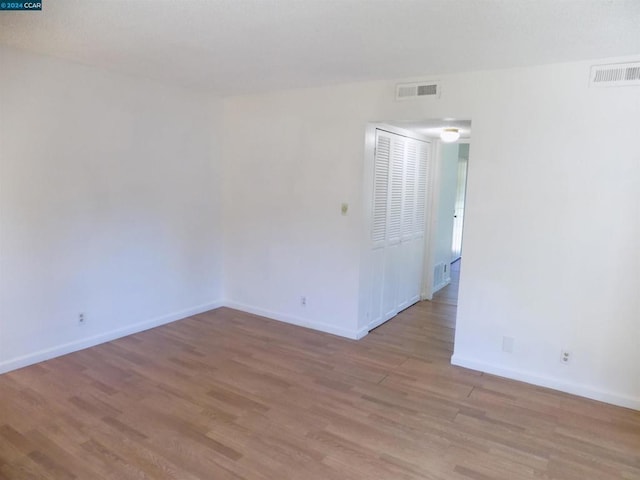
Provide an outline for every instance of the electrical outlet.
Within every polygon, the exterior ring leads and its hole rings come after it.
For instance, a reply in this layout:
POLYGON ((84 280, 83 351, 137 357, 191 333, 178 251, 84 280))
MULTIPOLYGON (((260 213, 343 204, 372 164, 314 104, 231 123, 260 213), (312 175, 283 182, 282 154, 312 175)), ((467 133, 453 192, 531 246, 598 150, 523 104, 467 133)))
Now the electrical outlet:
POLYGON ((561 363, 566 364, 572 363, 571 362, 571 360, 572 356, 570 351, 565 349, 564 348, 561 352, 561 356, 560 359, 561 363))
POLYGON ((84 313, 79 313, 78 318, 78 322, 80 325, 84 325, 86 320, 85 315, 84 313))
POLYGON ((505 336, 503 336, 502 349, 503 352, 508 353, 513 353, 514 346, 515 340, 513 337, 505 336))
POLYGON ((301 296, 300 299, 300 303, 302 306, 306 306, 307 304, 307 298, 305 296, 301 296))

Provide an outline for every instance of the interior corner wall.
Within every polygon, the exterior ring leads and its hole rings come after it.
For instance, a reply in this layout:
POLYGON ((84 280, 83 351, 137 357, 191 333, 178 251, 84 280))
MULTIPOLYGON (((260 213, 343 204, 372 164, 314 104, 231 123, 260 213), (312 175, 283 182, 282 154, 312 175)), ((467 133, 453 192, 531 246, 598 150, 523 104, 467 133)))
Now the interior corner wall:
POLYGON ((0 51, 0 372, 5 371, 203 311, 218 305, 221 297, 221 238, 218 201, 217 140, 213 127, 217 113, 214 101, 188 91, 2 47, 0 51), (85 322, 79 325, 78 314, 84 312, 85 322))
POLYGON ((357 338, 358 293, 360 244, 359 218, 361 213, 360 185, 363 169, 364 126, 370 112, 358 112, 354 118, 338 119, 345 107, 343 97, 331 88, 317 91, 296 91, 225 99, 224 159, 225 303, 232 307, 351 338, 357 338), (341 213, 341 203, 348 204, 347 215, 341 213))
MULTIPOLYGON (((394 102, 395 81, 366 83, 229 98, 224 101, 224 152, 225 298, 233 305, 277 318, 351 336, 366 324, 366 304, 359 299, 363 247, 363 190, 364 135, 368 122, 409 121, 449 117, 473 121, 473 160, 469 166, 462 277, 453 363, 622 405, 640 408, 640 311, 637 294, 640 268, 639 228, 640 164, 639 132, 640 88, 588 88, 590 64, 633 60, 622 58, 440 76, 442 92, 441 99, 394 102), (504 335, 515 338, 513 354, 500 351, 504 335), (572 350, 573 362, 565 366, 558 361, 562 347, 572 350), (350 204, 348 216, 339 214, 342 201, 350 204)), ((398 81, 421 81, 429 77, 398 81)))

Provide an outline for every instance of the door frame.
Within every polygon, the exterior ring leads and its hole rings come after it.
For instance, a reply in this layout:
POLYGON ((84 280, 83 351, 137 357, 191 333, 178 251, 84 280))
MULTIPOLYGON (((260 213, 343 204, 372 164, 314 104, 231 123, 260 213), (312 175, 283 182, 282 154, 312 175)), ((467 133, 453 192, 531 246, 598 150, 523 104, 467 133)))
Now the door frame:
MULTIPOLYGON (((458 260, 462 257, 462 246, 464 234, 464 219, 467 201, 466 197, 468 180, 469 160, 470 154, 470 139, 465 138, 458 141, 457 143, 460 145, 469 145, 469 151, 468 156, 466 159, 466 168, 463 189, 464 192, 463 197, 463 216, 461 221, 460 244, 460 254, 457 259, 452 261, 452 263, 458 260)), ((453 247, 452 252, 453 254, 453 247)))
POLYGON ((435 144, 440 143, 431 138, 405 129, 381 122, 372 122, 367 124, 365 131, 364 160, 363 172, 362 225, 360 247, 360 279, 357 338, 362 338, 373 328, 370 321, 373 290, 372 276, 373 264, 370 243, 372 220, 373 180, 374 159, 376 144, 376 130, 380 129, 390 133, 429 143, 431 147, 427 176, 427 192, 425 200, 425 239, 421 295, 421 299, 425 300, 424 291, 430 291, 433 274, 431 264, 433 255, 431 251, 433 242, 432 238, 433 218, 433 193, 435 178, 435 144))
MULTIPOLYGON (((436 250, 436 236, 438 219, 437 216, 439 205, 440 192, 442 185, 442 174, 441 169, 442 163, 441 159, 443 142, 439 139, 434 139, 434 147, 433 186, 431 194, 431 207, 430 216, 427 220, 427 224, 429 229, 425 253, 430 258, 425 263, 425 267, 423 283, 423 289, 422 300, 432 300, 434 295, 433 289, 435 284, 434 279, 434 273, 436 250)), ((455 144, 471 144, 471 139, 465 138, 456 141, 455 144)), ((467 186, 468 184, 468 169, 467 171, 467 186)), ((466 196, 465 198, 465 207, 466 205, 466 196)))

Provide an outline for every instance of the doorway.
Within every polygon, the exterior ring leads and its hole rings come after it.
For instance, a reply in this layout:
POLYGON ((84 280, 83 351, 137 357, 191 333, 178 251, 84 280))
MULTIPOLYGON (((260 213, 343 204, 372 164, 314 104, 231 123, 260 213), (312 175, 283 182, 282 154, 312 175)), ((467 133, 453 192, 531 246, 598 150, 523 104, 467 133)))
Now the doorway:
POLYGON ((464 222, 464 216, 466 196, 467 173, 468 169, 469 149, 470 145, 467 143, 459 145, 458 166, 456 192, 454 210, 454 219, 452 245, 452 263, 461 259, 462 253, 462 242, 464 222))
POLYGON ((361 289, 358 328, 361 335, 392 318, 401 310, 420 300, 431 300, 435 291, 451 283, 450 269, 454 253, 454 219, 458 219, 455 206, 460 206, 460 221, 456 222, 457 250, 462 251, 462 223, 464 219, 464 189, 459 193, 458 183, 466 183, 466 162, 463 179, 459 182, 459 151, 468 161, 468 147, 471 125, 471 121, 447 119, 418 122, 401 122, 369 124, 365 141, 365 183, 364 196, 365 218, 363 233, 363 259, 361 265, 361 289), (424 208, 408 210, 403 206, 415 204, 418 185, 413 188, 406 184, 407 172, 414 171, 415 162, 405 159, 402 167, 396 166, 396 177, 402 188, 397 188, 396 192, 402 192, 402 201, 392 197, 394 162, 385 157, 393 158, 394 154, 388 148, 390 141, 379 141, 389 133, 410 139, 399 151, 422 149, 427 157, 425 171, 418 167, 418 176, 424 183, 424 208), (403 204, 400 223, 411 225, 410 236, 401 241, 411 241, 412 248, 399 248, 400 242, 386 230, 390 226, 398 227, 391 217, 394 204, 396 213, 403 204), (462 143, 446 144, 440 141, 441 131, 450 126, 458 127, 462 133, 462 143), (445 165, 441 155, 444 150, 449 150, 452 161, 445 165), (440 196, 446 188, 448 197, 447 202, 442 202, 440 196), (437 276, 438 268, 447 275, 441 281, 437 276), (443 187, 445 175, 453 184, 443 187), (411 291, 411 295, 397 295, 404 290, 411 291), (437 238, 437 234, 444 231, 444 224, 448 225, 444 234, 437 238), (415 248, 419 239, 422 243, 420 248, 415 248), (382 229, 382 218, 387 222, 382 229))
POLYGON ((373 329, 420 300, 422 287, 422 267, 424 260, 427 179, 430 166, 431 142, 396 128, 377 126, 375 130, 375 145, 373 157, 372 184, 371 226, 368 244, 372 269, 371 281, 372 293, 368 329, 373 329))
POLYGON ((435 217, 433 227, 433 279, 431 295, 448 285, 452 280, 451 266, 454 262, 459 261, 462 255, 462 242, 466 193, 467 173, 470 144, 466 143, 457 143, 441 144, 437 156, 437 164, 439 168, 437 183, 435 190, 436 200, 435 217))

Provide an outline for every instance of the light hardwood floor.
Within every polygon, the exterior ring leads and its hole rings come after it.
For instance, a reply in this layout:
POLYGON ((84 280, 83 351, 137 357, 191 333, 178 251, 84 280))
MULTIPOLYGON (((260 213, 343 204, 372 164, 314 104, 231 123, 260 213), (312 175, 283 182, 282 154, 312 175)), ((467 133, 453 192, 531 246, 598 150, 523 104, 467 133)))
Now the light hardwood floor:
POLYGON ((357 343, 224 308, 0 376, 0 478, 5 479, 255 479, 265 480, 434 479, 482 480, 557 479, 575 480, 640 479, 640 413, 451 366, 452 343, 457 284, 440 291, 435 301, 418 303, 357 343))

